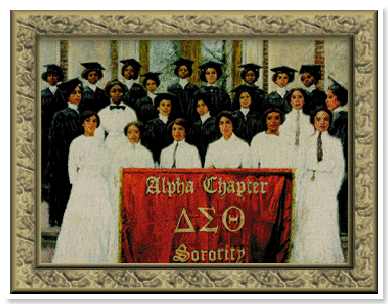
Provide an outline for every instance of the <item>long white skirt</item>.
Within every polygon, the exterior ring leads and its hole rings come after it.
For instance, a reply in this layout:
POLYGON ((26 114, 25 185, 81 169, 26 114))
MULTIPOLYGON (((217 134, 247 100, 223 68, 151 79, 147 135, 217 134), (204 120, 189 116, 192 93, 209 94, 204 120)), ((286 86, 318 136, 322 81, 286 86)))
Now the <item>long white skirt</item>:
POLYGON ((54 253, 52 263, 117 263, 118 259, 118 217, 113 211, 113 201, 110 196, 109 185, 107 181, 103 178, 90 171, 84 171, 78 173, 77 181, 73 186, 67 208, 65 212, 62 226, 54 253))
POLYGON ((296 204, 295 222, 293 240, 294 243, 290 263, 339 263, 344 262, 343 252, 341 247, 337 194, 330 173, 316 172, 314 181, 311 180, 312 175, 312 171, 307 171, 303 176, 301 185, 296 204))

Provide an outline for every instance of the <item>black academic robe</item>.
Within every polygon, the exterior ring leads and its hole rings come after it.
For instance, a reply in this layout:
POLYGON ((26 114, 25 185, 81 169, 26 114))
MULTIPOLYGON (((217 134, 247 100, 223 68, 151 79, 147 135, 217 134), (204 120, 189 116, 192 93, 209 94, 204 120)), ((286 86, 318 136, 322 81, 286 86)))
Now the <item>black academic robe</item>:
MULTIPOLYGON (((268 108, 266 104, 266 96, 265 91, 253 85, 248 85, 246 86, 251 87, 252 93, 251 100, 252 98, 252 103, 250 107, 254 112, 258 113, 260 117, 261 117, 268 108)), ((240 109, 240 103, 237 94, 235 94, 233 98, 232 105, 232 110, 235 111, 240 109)))
POLYGON ((45 173, 46 180, 44 181, 48 186, 49 221, 52 226, 56 223, 62 225, 63 217, 69 199, 71 188, 68 172, 68 160, 70 145, 72 140, 83 133, 77 123, 79 115, 75 110, 68 108, 57 112, 54 116, 50 127, 49 136, 49 148, 47 165, 45 169, 46 175, 45 173))
POLYGON ((106 96, 105 91, 100 88, 97 87, 95 91, 88 87, 85 87, 84 90, 81 103, 79 105, 79 112, 81 113, 87 110, 93 111, 97 113, 102 109, 110 105, 110 98, 106 96))
POLYGON ((303 106, 303 111, 306 115, 310 115, 310 114, 315 108, 320 107, 326 107, 326 98, 327 96, 325 92, 317 88, 310 92, 306 91, 308 96, 308 100, 306 101, 304 107, 303 106))
MULTIPOLYGON (((198 94, 206 94, 209 100, 209 104, 207 104, 210 112, 210 115, 214 117, 218 115, 220 112, 225 110, 230 111, 231 107, 231 98, 224 89, 214 86, 204 86, 197 90, 194 94, 195 97, 198 94)), ((192 104, 191 111, 193 117, 200 118, 196 110, 197 105, 192 104)))
POLYGON ((159 114, 159 113, 155 107, 153 101, 148 95, 137 100, 134 105, 135 107, 134 109, 136 113, 138 120, 144 124, 153 119, 157 118, 159 114))
POLYGON ((200 155, 202 166, 203 167, 205 163, 205 159, 207 150, 209 144, 221 137, 221 134, 215 123, 217 117, 210 117, 203 123, 201 119, 195 122, 191 127, 189 132, 186 137, 186 141, 196 146, 198 149, 200 155))
MULTIPOLYGON (((47 160, 48 151, 49 135, 50 125, 54 115, 57 112, 68 107, 67 103, 64 99, 59 89, 58 88, 53 96, 52 92, 47 88, 41 91, 41 101, 42 105, 41 110, 41 164, 42 168, 45 168, 47 160)), ((42 199, 47 201, 47 186, 43 181, 42 186, 42 199)), ((44 174, 46 173, 42 169, 42 181, 46 180, 45 179, 44 174)))
POLYGON ((348 232, 348 112, 343 111, 333 113, 332 123, 328 131, 332 135, 337 137, 341 140, 345 161, 345 174, 337 197, 339 202, 340 228, 341 232, 346 233, 348 232))
POLYGON ((173 139, 172 140, 172 136, 168 130, 168 124, 173 120, 170 115, 166 124, 159 118, 152 119, 145 125, 145 129, 144 133, 142 137, 142 143, 151 151, 153 155, 154 161, 160 164, 160 156, 162 149, 163 149, 172 143, 173 139))
POLYGON ((284 114, 291 112, 292 108, 292 107, 288 101, 286 100, 287 92, 286 93, 283 98, 275 91, 273 91, 266 96, 266 105, 268 109, 271 108, 275 108, 279 109, 284 112, 284 114))
POLYGON ((124 104, 132 108, 136 111, 136 100, 137 100, 148 95, 145 89, 140 84, 136 83, 135 82, 129 90, 125 84, 125 90, 123 100, 124 104))
POLYGON ((233 112, 233 114, 236 118, 236 122, 233 126, 233 131, 235 135, 246 141, 250 145, 254 136, 261 131, 265 131, 262 125, 261 116, 257 113, 252 110, 250 110, 246 116, 239 110, 233 112))
POLYGON ((181 118, 185 118, 187 120, 192 121, 193 117, 192 118, 192 113, 196 111, 196 108, 193 109, 193 97, 195 92, 199 89, 196 85, 189 83, 183 88, 182 87, 179 83, 176 83, 168 87, 167 91, 177 96, 178 101, 177 102, 177 113, 181 118))

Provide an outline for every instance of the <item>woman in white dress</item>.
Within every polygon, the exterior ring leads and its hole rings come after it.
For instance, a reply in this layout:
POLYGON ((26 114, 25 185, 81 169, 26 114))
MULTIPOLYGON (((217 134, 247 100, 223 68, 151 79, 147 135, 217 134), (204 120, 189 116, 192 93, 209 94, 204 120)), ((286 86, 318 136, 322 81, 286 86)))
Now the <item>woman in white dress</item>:
POLYGON ((332 119, 332 115, 330 111, 324 108, 319 108, 311 113, 311 123, 313 123, 316 131, 306 142, 304 148, 304 154, 300 159, 300 164, 297 169, 297 178, 300 182, 296 204, 296 208, 294 225, 293 248, 290 262, 295 263, 338 263, 345 262, 340 240, 338 204, 337 196, 344 173, 344 169, 345 163, 341 143, 339 139, 329 135, 327 131, 330 125, 332 119))
POLYGON ((218 114, 216 121, 216 126, 218 126, 222 137, 209 145, 206 155, 204 168, 230 168, 234 169, 239 168, 251 168, 249 144, 244 141, 233 133, 233 127, 236 118, 228 111, 223 111, 218 114))
POLYGON ((180 168, 184 169, 197 168, 201 168, 201 162, 199 154, 197 147, 186 142, 186 135, 189 131, 189 122, 182 118, 178 118, 169 124, 169 129, 174 141, 173 143, 162 150, 161 155, 161 159, 160 168, 180 168))
POLYGON ((256 135, 254 137, 251 143, 252 167, 255 168, 293 168, 293 156, 291 143, 288 137, 280 133, 279 128, 281 124, 285 121, 284 113, 278 109, 268 109, 263 116, 263 125, 267 125, 267 130, 256 135))
POLYGON ((71 143, 69 157, 69 176, 72 187, 70 198, 65 213, 62 227, 53 256, 52 263, 113 263, 118 261, 118 225, 114 220, 113 209, 108 180, 109 174, 109 157, 106 149, 98 138, 94 137, 94 133, 99 124, 99 117, 95 112, 86 111, 80 115, 79 121, 84 129, 84 134, 74 139, 71 143))

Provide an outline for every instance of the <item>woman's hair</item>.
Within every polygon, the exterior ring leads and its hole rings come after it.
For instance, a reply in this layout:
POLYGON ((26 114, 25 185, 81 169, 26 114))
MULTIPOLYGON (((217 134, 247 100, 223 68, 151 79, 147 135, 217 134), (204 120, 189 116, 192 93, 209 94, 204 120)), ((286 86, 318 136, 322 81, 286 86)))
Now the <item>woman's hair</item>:
POLYGON ((329 126, 331 125, 332 119, 332 115, 331 111, 324 107, 318 107, 311 111, 310 118, 310 122, 313 126, 314 125, 315 117, 316 116, 318 112, 322 111, 326 112, 329 116, 329 126))
POLYGON ((181 66, 185 66, 188 70, 188 76, 186 77, 190 77, 191 76, 193 72, 192 67, 185 64, 183 64, 176 66, 176 68, 174 70, 174 74, 178 76, 179 78, 178 73, 178 71, 181 66))
POLYGON ((177 118, 168 125, 169 134, 172 134, 172 129, 174 124, 181 126, 184 128, 186 137, 190 130, 190 125, 188 121, 182 118, 177 118))
POLYGON ((214 68, 217 74, 217 80, 221 78, 222 74, 223 74, 221 66, 215 65, 211 66, 210 66, 202 70, 201 69, 200 77, 201 81, 206 82, 207 82, 206 75, 206 71, 210 68, 214 68))
POLYGON ((137 127, 140 133, 140 137, 142 136, 144 129, 144 124, 139 121, 133 121, 129 123, 124 127, 124 135, 127 136, 127 134, 129 127, 133 126, 132 125, 137 127))
POLYGON ((86 81, 88 78, 88 74, 93 71, 95 71, 97 74, 99 79, 101 79, 103 76, 103 74, 101 70, 99 69, 86 69, 81 73, 81 77, 85 79, 86 81))
POLYGON ((278 71, 274 73, 272 77, 272 80, 275 84, 276 82, 276 80, 279 74, 285 74, 287 75, 289 79, 288 83, 290 83, 294 81, 295 77, 296 76, 292 73, 287 73, 283 71, 278 71))
POLYGON ((291 104, 291 97, 294 92, 297 91, 301 92, 302 96, 303 94, 305 105, 308 101, 308 97, 309 99, 307 92, 302 88, 294 88, 292 89, 287 93, 285 97, 289 104, 290 102, 291 104))
POLYGON ((266 120, 267 116, 271 113, 275 112, 280 114, 281 121, 280 125, 281 123, 282 125, 285 120, 285 115, 283 111, 277 108, 271 108, 267 110, 266 110, 263 115, 262 118, 262 124, 267 127, 266 120))
POLYGON ((124 94, 125 90, 125 85, 117 79, 113 79, 107 83, 105 87, 105 93, 110 99, 110 91, 114 86, 119 85, 122 89, 124 94))
MULTIPOLYGON (((222 111, 217 115, 215 123, 216 126, 219 126, 220 121, 222 117, 226 117, 227 118, 232 122, 232 126, 235 126, 236 124, 236 117, 231 113, 233 112, 227 111, 222 111)), ((219 129, 218 127, 217 129, 219 129)))
POLYGON ((137 68, 130 64, 124 64, 121 70, 121 74, 124 78, 124 72, 127 67, 130 66, 133 68, 134 72, 134 79, 136 80, 139 76, 140 69, 137 68))
POLYGON ((100 123, 100 119, 97 113, 93 111, 87 110, 83 112, 82 112, 79 117, 78 120, 78 124, 83 130, 83 127, 82 126, 86 119, 91 118, 89 117, 95 116, 97 121, 97 127, 99 127, 100 123))
POLYGON ((144 78, 144 79, 142 83, 144 88, 146 88, 146 84, 147 80, 149 80, 150 79, 155 81, 157 87, 159 87, 160 83, 160 79, 157 77, 148 77, 144 78))
POLYGON ((334 84, 330 86, 329 85, 328 90, 331 90, 333 94, 337 96, 337 100, 339 101, 341 106, 345 106, 348 102, 348 91, 342 87, 334 84))
POLYGON ((68 101, 69 101, 70 96, 73 91, 78 87, 80 87, 82 99, 83 97, 84 90, 82 84, 83 83, 80 83, 76 85, 72 88, 68 87, 67 89, 61 90, 62 95, 65 100, 68 101))

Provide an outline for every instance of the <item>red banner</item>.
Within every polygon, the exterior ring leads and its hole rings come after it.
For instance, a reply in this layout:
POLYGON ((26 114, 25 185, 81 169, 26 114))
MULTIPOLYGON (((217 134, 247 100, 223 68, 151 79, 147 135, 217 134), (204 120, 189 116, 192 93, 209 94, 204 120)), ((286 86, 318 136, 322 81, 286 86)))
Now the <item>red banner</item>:
POLYGON ((122 190, 122 223, 121 262, 126 263, 279 263, 287 261, 290 249, 293 177, 292 169, 281 169, 266 170, 260 169, 245 170, 201 169, 186 170, 178 169, 170 170, 160 169, 123 169, 122 190))

